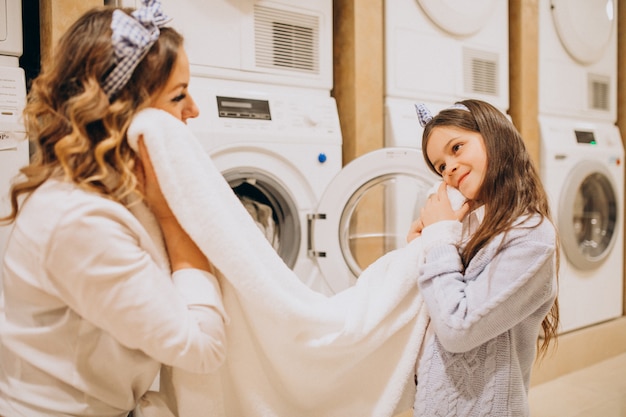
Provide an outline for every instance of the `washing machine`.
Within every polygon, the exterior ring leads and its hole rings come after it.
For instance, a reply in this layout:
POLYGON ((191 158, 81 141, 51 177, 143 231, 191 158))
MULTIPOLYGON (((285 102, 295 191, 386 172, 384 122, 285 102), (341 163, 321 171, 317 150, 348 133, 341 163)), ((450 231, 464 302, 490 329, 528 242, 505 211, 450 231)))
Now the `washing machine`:
POLYGON ((506 114, 509 106, 508 35, 508 2, 497 0, 466 1, 462 0, 388 0, 384 2, 385 64, 385 146, 421 146, 422 129, 415 115, 414 103, 423 101, 434 113, 462 99, 473 98, 489 102, 506 114))
MULTIPOLYGON (((332 51, 333 15, 332 0, 309 0, 305 2, 298 0, 162 0, 163 11, 173 20, 169 24, 185 36, 185 45, 193 75, 232 80, 294 86, 298 87, 331 90, 333 85, 332 51)), ((134 8, 141 6, 141 0, 105 0, 109 3, 134 8)))
MULTIPOLYGON (((26 101, 26 87, 24 71, 19 66, 19 58, 22 54, 21 0, 0 0, 0 8, 4 13, 0 15, 0 215, 7 215, 10 209, 9 197, 8 193, 12 182, 21 167, 28 164, 29 155, 28 150, 28 142, 25 138, 24 126, 21 122, 21 114, 26 101)), ((0 265, 3 255, 10 228, 9 226, 0 226, 0 265)), ((0 266, 0 292, 2 281, 2 270, 0 266)))
POLYGON ((354 284, 363 269, 384 253, 406 244, 405 237, 411 223, 425 202, 425 194, 437 178, 426 167, 419 150, 412 148, 385 148, 367 154, 342 167, 342 140, 336 103, 326 91, 195 77, 190 82, 190 92, 198 104, 200 116, 187 122, 217 166, 283 260, 303 282, 315 290, 328 295, 336 293, 354 284), (397 195, 403 195, 404 216, 400 217, 389 207, 397 195))
POLYGON ((623 252, 624 150, 620 133, 616 126, 617 112, 617 43, 616 2, 609 0, 541 0, 539 16, 539 117, 541 149, 540 173, 551 200, 551 206, 560 234, 562 249, 559 292, 561 332, 571 331, 621 316, 623 301, 623 252))
POLYGON ((540 117, 541 140, 541 171, 561 240, 561 256, 559 282, 559 300, 561 325, 560 332, 566 332, 618 317, 622 314, 623 272, 624 158, 624 152, 618 127, 608 124, 601 124, 551 116, 553 117, 540 117))

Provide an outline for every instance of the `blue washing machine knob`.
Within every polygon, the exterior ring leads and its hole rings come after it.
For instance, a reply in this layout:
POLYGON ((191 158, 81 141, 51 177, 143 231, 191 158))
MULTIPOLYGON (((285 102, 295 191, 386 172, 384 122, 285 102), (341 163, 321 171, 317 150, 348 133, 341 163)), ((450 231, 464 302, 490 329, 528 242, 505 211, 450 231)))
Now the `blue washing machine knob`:
POLYGON ((323 153, 319 153, 318 157, 318 161, 321 163, 322 163, 326 162, 327 158, 327 156, 326 154, 322 152, 323 153))

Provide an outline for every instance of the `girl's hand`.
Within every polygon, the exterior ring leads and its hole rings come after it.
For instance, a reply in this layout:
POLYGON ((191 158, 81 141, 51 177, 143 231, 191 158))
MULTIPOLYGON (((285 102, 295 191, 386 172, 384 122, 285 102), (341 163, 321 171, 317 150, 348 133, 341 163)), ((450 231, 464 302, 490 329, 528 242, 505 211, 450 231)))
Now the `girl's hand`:
POLYGON ((424 225, 420 217, 417 220, 413 221, 413 222, 410 227, 409 231, 406 238, 407 242, 408 243, 409 243, 414 239, 420 236, 422 231, 424 227, 424 225))
POLYGON ((422 223, 422 229, 436 222, 448 220, 456 220, 461 221, 465 215, 469 212, 470 206, 468 202, 464 203, 459 210, 454 211, 449 200, 446 188, 446 184, 442 183, 435 194, 431 195, 428 199, 425 205, 421 210, 420 215, 420 219, 422 223))

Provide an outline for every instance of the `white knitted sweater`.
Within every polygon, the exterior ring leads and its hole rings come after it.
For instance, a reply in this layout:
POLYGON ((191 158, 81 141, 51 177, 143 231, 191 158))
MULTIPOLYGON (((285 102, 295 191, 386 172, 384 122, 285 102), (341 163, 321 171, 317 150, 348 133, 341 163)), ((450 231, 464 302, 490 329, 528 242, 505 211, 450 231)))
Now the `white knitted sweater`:
POLYGON ((553 304, 557 293, 555 273, 555 230, 550 222, 531 217, 519 220, 516 227, 505 235, 499 235, 475 256, 464 273, 457 245, 461 237, 461 223, 454 221, 438 222, 424 229, 422 234, 426 255, 426 262, 420 271, 418 283, 429 312, 434 336, 425 342, 424 352, 418 365, 418 382, 414 413, 414 417, 461 416, 529 416, 527 399, 531 368, 536 355, 536 345, 541 323, 553 304))

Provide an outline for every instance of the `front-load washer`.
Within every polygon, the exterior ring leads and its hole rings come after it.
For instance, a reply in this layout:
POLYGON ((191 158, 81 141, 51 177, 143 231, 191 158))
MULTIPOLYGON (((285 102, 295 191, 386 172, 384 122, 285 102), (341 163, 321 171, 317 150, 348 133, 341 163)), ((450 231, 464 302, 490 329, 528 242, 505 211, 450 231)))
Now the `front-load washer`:
POLYGON ((363 270, 382 255, 406 245, 406 236, 412 221, 419 217, 419 210, 426 202, 428 192, 440 178, 428 169, 419 149, 406 147, 386 147, 365 154, 346 165, 327 187, 314 214, 311 229, 312 254, 316 260, 322 276, 333 280, 338 289, 354 284, 363 270))
POLYGON ((561 332, 573 330, 621 316, 623 293, 623 256, 624 236, 623 232, 624 198, 624 150, 617 127, 606 123, 584 121, 543 115, 540 119, 541 141, 541 166, 542 178, 548 195, 561 240, 561 259, 559 275, 559 297, 561 332))
POLYGON ((187 122, 212 159, 284 261, 302 281, 315 290, 325 294, 337 293, 355 283, 361 271, 379 256, 404 244, 406 234, 420 207, 424 204, 426 192, 437 179, 427 168, 418 149, 381 149, 363 156, 342 167, 342 139, 335 100, 324 91, 194 77, 190 84, 190 92, 200 108, 200 116, 187 122), (404 195, 402 208, 389 203, 404 195))
POLYGON ((487 101, 506 114, 509 106, 508 34, 508 1, 484 0, 468 2, 463 0, 388 0, 384 2, 385 64, 385 146, 413 146, 423 130, 415 117, 414 103, 426 102, 435 112, 462 99, 473 98, 487 101))

